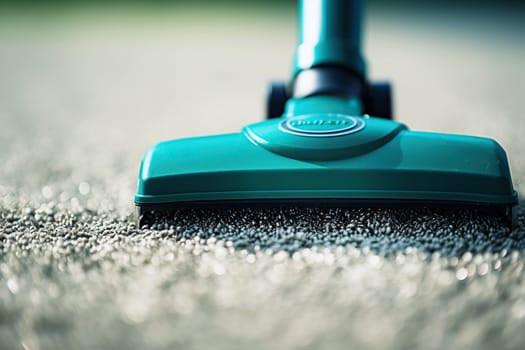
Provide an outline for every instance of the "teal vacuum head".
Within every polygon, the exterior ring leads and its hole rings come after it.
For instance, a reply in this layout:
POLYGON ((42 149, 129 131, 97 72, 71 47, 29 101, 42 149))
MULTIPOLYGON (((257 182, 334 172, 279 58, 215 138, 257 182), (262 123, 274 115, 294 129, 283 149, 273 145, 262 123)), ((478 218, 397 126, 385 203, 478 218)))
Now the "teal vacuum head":
POLYGON ((410 131, 405 125, 392 120, 390 88, 386 83, 371 83, 367 80, 365 64, 361 52, 361 0, 302 0, 300 4, 299 44, 295 54, 293 76, 289 85, 272 83, 268 97, 267 120, 249 125, 237 133, 166 141, 153 146, 142 159, 135 201, 142 221, 148 213, 169 210, 175 207, 214 206, 334 206, 338 207, 415 206, 467 207, 501 213, 510 220, 513 208, 517 203, 517 194, 513 187, 505 152, 497 142, 488 138, 410 131))

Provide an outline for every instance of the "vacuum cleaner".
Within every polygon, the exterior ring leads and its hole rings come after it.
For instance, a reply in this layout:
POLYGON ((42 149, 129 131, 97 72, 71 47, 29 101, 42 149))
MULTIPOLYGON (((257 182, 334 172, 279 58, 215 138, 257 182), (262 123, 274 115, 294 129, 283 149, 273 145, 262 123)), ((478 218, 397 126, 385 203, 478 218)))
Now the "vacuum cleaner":
POLYGON ((294 60, 292 77, 289 83, 272 83, 268 92, 266 120, 245 126, 240 132, 219 135, 178 139, 155 144, 144 156, 140 167, 137 192, 134 199, 139 212, 139 223, 144 222, 147 215, 183 207, 287 206, 298 207, 463 207, 500 213, 510 224, 519 198, 513 186, 505 150, 490 138, 412 131, 392 118, 391 89, 389 83, 373 83, 368 80, 361 48, 362 14, 362 0, 299 0, 299 38, 294 60))

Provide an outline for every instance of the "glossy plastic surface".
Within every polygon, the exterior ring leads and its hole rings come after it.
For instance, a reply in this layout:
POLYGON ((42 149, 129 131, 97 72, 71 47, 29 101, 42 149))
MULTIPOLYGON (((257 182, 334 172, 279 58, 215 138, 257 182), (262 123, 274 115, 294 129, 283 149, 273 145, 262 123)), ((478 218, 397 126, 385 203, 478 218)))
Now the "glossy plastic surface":
POLYGON ((299 40, 294 59, 294 76, 302 70, 322 65, 334 65, 346 68, 364 77, 366 73, 366 66, 361 52, 363 5, 361 0, 299 0, 299 40))
POLYGON ((247 126, 243 132, 223 135, 167 141, 157 144, 145 155, 141 166, 138 189, 135 200, 138 205, 142 204, 259 199, 314 199, 342 198, 355 201, 372 199, 450 201, 509 206, 516 204, 517 196, 513 189, 506 157, 502 148, 493 140, 475 137, 409 131, 402 124, 378 118, 353 117, 365 121, 365 128, 355 133, 341 136, 325 137, 300 136, 288 134, 278 127, 286 118, 280 118, 247 126), (273 148, 254 138, 253 133, 264 134, 270 144, 286 143, 286 157, 279 148, 273 148), (347 148, 335 159, 331 158, 332 151, 325 148, 347 148), (374 142, 378 143, 377 147, 369 147, 374 142), (309 146, 310 152, 302 152, 309 146), (309 153, 317 156, 307 157, 309 153))

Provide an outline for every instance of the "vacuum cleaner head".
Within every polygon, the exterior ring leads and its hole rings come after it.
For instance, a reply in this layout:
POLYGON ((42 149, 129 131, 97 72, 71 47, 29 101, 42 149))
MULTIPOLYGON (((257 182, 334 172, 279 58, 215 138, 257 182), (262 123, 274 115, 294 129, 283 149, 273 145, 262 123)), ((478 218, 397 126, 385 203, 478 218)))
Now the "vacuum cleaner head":
POLYGON ((517 194, 513 187, 505 152, 497 142, 486 138, 411 131, 404 125, 391 119, 390 89, 386 84, 369 84, 364 77, 364 65, 358 50, 360 44, 354 28, 360 19, 360 1, 305 1, 301 3, 301 40, 296 57, 296 70, 289 89, 282 85, 273 85, 269 95, 268 120, 247 126, 239 133, 174 140, 157 144, 146 153, 141 164, 136 202, 142 219, 147 212, 168 210, 175 207, 216 206, 302 206, 327 207, 426 206, 469 207, 501 213, 511 221, 513 207, 517 204, 517 194), (312 13, 321 16, 319 20, 312 19, 312 13), (319 34, 313 39, 307 36, 313 32, 319 34), (306 31, 305 26, 315 27, 306 31))
MULTIPOLYGON (((384 119, 335 113, 315 113, 275 119, 246 126, 240 133, 176 140, 159 143, 146 154, 142 163, 135 202, 144 211, 162 209, 175 206, 232 205, 285 205, 382 206, 402 205, 466 206, 499 210, 507 214, 517 202, 517 194, 513 189, 505 152, 495 141, 484 138, 410 131, 402 124, 384 119)), ((331 98, 317 97, 318 103, 325 102, 331 98)))

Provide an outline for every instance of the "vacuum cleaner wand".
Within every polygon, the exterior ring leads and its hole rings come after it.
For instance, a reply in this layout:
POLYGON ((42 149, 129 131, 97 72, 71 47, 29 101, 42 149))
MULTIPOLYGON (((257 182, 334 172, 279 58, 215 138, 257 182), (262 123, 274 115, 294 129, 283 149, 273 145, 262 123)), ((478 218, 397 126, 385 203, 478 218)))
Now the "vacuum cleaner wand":
POLYGON ((279 117, 283 115, 286 102, 290 96, 294 98, 302 98, 319 95, 331 96, 350 99, 355 97, 360 103, 355 106, 360 108, 353 113, 357 115, 367 114, 382 118, 392 119, 392 107, 391 88, 388 82, 369 83, 366 78, 366 63, 362 54, 362 21, 363 5, 361 0, 338 0, 334 1, 314 0, 299 0, 299 13, 298 44, 294 57, 292 77, 290 83, 276 82, 270 85, 267 104, 267 118, 279 117))
POLYGON ((299 40, 294 59, 294 66, 292 82, 292 97, 299 98, 316 95, 326 95, 339 96, 345 98, 354 97, 365 84, 366 68, 361 51, 362 5, 361 1, 328 1, 315 0, 311 1, 300 1, 299 8, 299 40))

